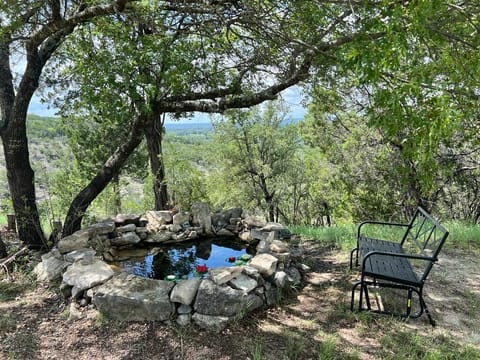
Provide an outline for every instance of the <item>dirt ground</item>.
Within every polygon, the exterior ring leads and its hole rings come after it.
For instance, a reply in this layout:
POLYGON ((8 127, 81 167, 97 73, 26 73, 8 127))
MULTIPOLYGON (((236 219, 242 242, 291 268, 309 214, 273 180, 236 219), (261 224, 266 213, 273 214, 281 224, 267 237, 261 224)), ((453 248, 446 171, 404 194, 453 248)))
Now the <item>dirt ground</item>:
POLYGON ((49 287, 44 285, 30 286, 22 285, 22 279, 13 272, 1 282, 0 307, 0 359, 219 359, 369 359, 402 358, 399 354, 415 342, 419 351, 410 358, 420 358, 428 351, 428 344, 442 347, 446 343, 452 352, 459 351, 466 345, 479 355, 480 342, 480 258, 472 251, 446 250, 433 270, 425 290, 427 303, 437 324, 435 328, 431 327, 426 316, 406 322, 384 316, 350 312, 350 289, 359 273, 348 271, 348 254, 339 250, 321 248, 314 242, 308 240, 305 244, 305 262, 311 269, 302 288, 288 294, 278 306, 253 312, 219 333, 209 332, 194 326, 182 328, 175 325, 153 322, 120 322, 106 320, 94 310, 82 309, 77 320, 68 320, 70 305, 59 293, 58 284, 49 287), (396 342, 396 337, 404 337, 396 342))

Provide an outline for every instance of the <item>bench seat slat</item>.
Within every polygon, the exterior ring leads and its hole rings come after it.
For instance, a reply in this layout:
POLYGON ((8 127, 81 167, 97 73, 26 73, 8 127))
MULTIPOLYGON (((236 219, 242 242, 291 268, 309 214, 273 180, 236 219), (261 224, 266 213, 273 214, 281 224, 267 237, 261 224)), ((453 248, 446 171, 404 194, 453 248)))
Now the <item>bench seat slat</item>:
POLYGON ((418 278, 409 261, 405 258, 400 258, 392 256, 382 255, 374 255, 369 257, 365 263, 364 274, 368 276, 372 276, 378 279, 383 279, 383 280, 399 282, 404 284, 417 286, 421 283, 418 278))
POLYGON ((369 252, 374 251, 380 251, 398 253, 404 253, 403 249, 400 243, 393 242, 372 238, 364 237, 360 237, 358 242, 360 259, 369 252))

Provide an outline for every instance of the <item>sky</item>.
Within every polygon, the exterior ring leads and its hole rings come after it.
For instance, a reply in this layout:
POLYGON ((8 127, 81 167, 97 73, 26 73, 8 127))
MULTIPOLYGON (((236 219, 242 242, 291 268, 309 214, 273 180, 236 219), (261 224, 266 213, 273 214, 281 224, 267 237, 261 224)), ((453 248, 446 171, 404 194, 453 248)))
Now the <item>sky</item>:
MULTIPOLYGON (((294 86, 282 92, 281 95, 286 104, 290 110, 289 116, 293 119, 303 119, 306 110, 301 103, 302 97, 300 87, 294 86)), ((34 95, 30 104, 28 112, 39 116, 51 117, 56 116, 57 110, 48 104, 41 103, 40 98, 34 95)), ((195 113, 193 118, 183 119, 176 121, 167 119, 167 122, 172 122, 187 123, 189 122, 206 123, 210 122, 209 115, 204 113, 195 113)))

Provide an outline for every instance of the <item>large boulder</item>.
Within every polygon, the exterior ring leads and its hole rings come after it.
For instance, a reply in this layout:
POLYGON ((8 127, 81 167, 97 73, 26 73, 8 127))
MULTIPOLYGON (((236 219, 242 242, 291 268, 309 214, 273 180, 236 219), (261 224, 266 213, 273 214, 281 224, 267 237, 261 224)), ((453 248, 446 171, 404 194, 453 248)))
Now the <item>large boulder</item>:
POLYGON ((167 320, 174 314, 175 310, 174 304, 170 302, 169 294, 174 284, 171 282, 160 280, 147 279, 125 273, 121 273, 94 290, 92 301, 99 311, 108 317, 113 319, 129 321, 163 321, 167 320))
POLYGON ((208 279, 204 279, 200 285, 194 305, 194 310, 198 313, 204 315, 222 316, 227 317, 238 316, 242 314, 246 311, 259 306, 263 304, 262 300, 252 293, 247 295, 244 291, 233 289, 232 287, 224 285, 218 285, 208 279))
POLYGON ((72 264, 63 275, 63 282, 68 285, 73 286, 78 291, 89 289, 97 285, 102 284, 108 280, 115 274, 109 265, 102 261, 97 259, 91 259, 93 260, 85 261, 81 260, 72 264))

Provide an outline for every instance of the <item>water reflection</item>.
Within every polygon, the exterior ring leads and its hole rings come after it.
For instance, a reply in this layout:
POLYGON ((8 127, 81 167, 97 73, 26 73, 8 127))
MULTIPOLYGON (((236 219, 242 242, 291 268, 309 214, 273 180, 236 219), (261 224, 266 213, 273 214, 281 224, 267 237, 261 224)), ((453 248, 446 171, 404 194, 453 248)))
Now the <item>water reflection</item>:
POLYGON ((205 239, 195 242, 176 244, 172 246, 167 246, 157 247, 144 257, 137 257, 117 263, 129 273, 144 277, 159 279, 165 279, 169 275, 174 275, 178 278, 192 278, 195 274, 195 265, 205 265, 209 268, 233 265, 227 260, 231 257, 238 258, 244 254, 254 254, 254 250, 244 243, 237 239, 225 238, 217 238, 213 239, 205 239))

